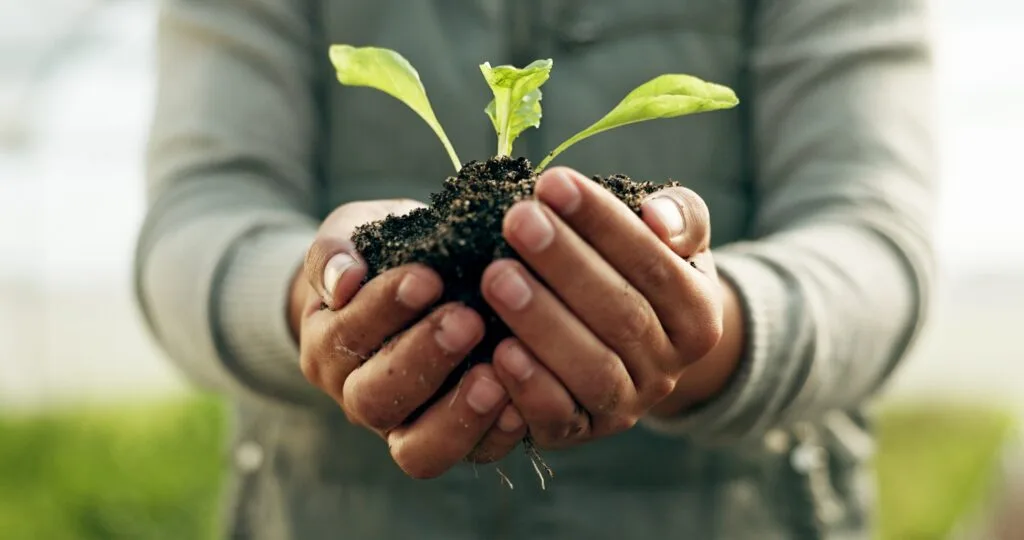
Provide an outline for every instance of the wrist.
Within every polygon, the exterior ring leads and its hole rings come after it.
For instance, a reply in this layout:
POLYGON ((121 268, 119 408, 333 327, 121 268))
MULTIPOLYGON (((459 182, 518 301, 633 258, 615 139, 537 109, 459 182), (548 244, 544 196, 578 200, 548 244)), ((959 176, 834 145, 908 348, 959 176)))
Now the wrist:
POLYGON ((712 399, 725 389, 737 367, 745 349, 745 321, 740 300, 731 283, 720 278, 723 295, 723 322, 722 337, 716 346, 704 357, 686 368, 681 375, 673 392, 649 412, 653 417, 670 418, 679 415, 688 409, 712 399))

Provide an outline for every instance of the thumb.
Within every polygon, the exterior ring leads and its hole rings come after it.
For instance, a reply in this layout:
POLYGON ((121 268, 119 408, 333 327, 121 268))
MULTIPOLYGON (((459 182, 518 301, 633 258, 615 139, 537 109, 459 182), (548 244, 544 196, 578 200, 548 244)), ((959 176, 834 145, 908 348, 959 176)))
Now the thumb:
POLYGON ((304 271, 310 284, 329 308, 335 310, 346 304, 357 291, 367 271, 367 266, 355 249, 351 236, 360 225, 381 220, 390 215, 403 215, 415 209, 425 207, 423 203, 408 199, 391 199, 349 203, 336 209, 323 223, 306 255, 304 271))
POLYGON ((682 187, 669 187, 654 193, 641 205, 641 218, 677 255, 687 258, 710 247, 710 218, 707 206, 703 199, 692 190, 682 187))
POLYGON ((304 272, 311 286, 316 290, 324 304, 331 310, 336 310, 349 301, 357 290, 367 270, 365 262, 361 260, 350 239, 335 237, 321 233, 316 237, 307 253, 304 266, 304 272))

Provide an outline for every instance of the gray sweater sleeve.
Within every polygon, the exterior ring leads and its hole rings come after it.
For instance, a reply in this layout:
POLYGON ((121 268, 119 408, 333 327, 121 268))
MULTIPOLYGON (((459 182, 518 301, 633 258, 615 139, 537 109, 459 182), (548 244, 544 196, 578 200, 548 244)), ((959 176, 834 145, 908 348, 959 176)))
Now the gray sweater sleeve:
POLYGON ((723 246, 715 255, 721 274, 738 288, 748 324, 746 355, 733 379, 720 396, 679 418, 668 421, 644 420, 653 429, 714 441, 744 439, 799 420, 818 418, 830 410, 855 408, 879 388, 915 339, 927 312, 934 274, 931 238, 937 187, 932 142, 932 66, 926 0, 774 0, 763 2, 754 25, 751 92, 743 106, 750 108, 754 143, 757 207, 752 240, 723 246))
POLYGON ((307 52, 314 35, 306 0, 219 0, 215 2, 163 0, 159 17, 159 88, 147 162, 149 210, 138 243, 135 269, 136 293, 146 322, 165 351, 194 381, 207 388, 236 395, 261 394, 300 400, 316 399, 314 389, 305 382, 298 367, 298 351, 286 323, 288 288, 314 235, 313 171, 316 125, 312 92, 315 60, 307 52))

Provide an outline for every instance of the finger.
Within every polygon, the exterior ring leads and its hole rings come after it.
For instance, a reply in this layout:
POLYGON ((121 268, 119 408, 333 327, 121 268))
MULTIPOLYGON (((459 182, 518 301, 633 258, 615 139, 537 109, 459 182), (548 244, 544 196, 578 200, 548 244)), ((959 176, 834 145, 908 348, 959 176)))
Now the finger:
POLYGON ((496 422, 485 435, 481 441, 467 457, 467 461, 483 464, 500 460, 513 450, 520 441, 526 436, 527 431, 526 422, 511 403, 506 405, 496 422))
MULTIPOLYGON (((672 345, 650 303, 592 247, 548 208, 536 201, 522 201, 507 211, 504 224, 505 235, 510 244, 549 287, 600 340, 619 355, 636 386, 643 387, 656 377, 660 367, 652 358, 669 354, 672 345)), ((672 290, 661 294, 673 294, 672 290)))
POLYGON ((337 311, 321 311, 310 316, 312 320, 327 321, 329 334, 335 337, 336 345, 341 345, 365 356, 379 348, 384 341, 402 330, 440 297, 443 287, 442 279, 432 270, 420 264, 410 264, 386 271, 364 285, 347 304, 337 311))
POLYGON ((508 400, 508 396, 490 365, 480 364, 473 367, 458 385, 430 407, 411 425, 398 427, 387 434, 387 441, 392 457, 402 470, 411 477, 422 479, 437 477, 465 458, 475 448, 497 419, 508 400))
POLYGON ((515 338, 508 338, 498 345, 493 356, 495 371, 508 392, 512 403, 522 416, 529 428, 529 433, 537 446, 544 449, 565 448, 591 437, 591 418, 580 409, 564 385, 515 338))
POLYGON ((443 284, 437 274, 424 266, 407 265, 389 270, 369 282, 339 311, 322 311, 315 308, 307 316, 303 323, 300 351, 300 365, 304 374, 309 381, 341 403, 343 385, 350 372, 360 365, 369 354, 379 348, 384 340, 402 330, 440 296, 443 284))
POLYGON ((681 257, 688 258, 698 253, 708 250, 710 246, 710 218, 709 211, 703 199, 691 190, 683 187, 668 187, 648 197, 641 207, 643 221, 681 257))
POLYGON ((405 332, 352 373, 345 381, 343 392, 343 408, 356 423, 383 432, 398 426, 435 394, 456 367, 482 338, 484 333, 484 323, 478 314, 469 308, 455 304, 449 304, 437 310, 405 332))
MULTIPOLYGON (((512 331, 565 386, 578 403, 595 415, 615 410, 619 404, 634 403, 636 393, 632 380, 619 356, 605 345, 545 287, 532 277, 520 263, 507 259, 494 262, 485 270, 482 280, 484 298, 512 331)), ((594 429, 603 429, 604 416, 594 418, 598 425, 594 429)))
POLYGON ((678 343, 692 322, 688 314, 701 311, 687 308, 687 301, 701 296, 707 285, 707 277, 694 269, 661 240, 633 211, 608 190, 570 169, 558 167, 545 172, 537 182, 536 191, 538 198, 557 212, 557 214, 648 300, 674 343, 678 343))
POLYGON ((336 310, 355 294, 368 269, 349 239, 318 235, 307 252, 304 267, 304 271, 309 282, 329 309, 336 310))

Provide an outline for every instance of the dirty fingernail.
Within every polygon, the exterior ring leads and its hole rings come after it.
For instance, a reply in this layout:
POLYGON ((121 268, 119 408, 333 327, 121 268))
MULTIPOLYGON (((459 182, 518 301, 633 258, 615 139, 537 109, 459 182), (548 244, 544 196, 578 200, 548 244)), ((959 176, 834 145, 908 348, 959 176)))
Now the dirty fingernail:
POLYGON ((538 252, 548 247, 553 241, 555 231, 549 219, 543 212, 539 203, 532 201, 523 205, 518 221, 511 232, 521 242, 524 247, 532 252, 538 252))
POLYGON ((524 382, 534 373, 534 362, 519 345, 513 345, 506 348, 505 354, 500 356, 497 360, 505 370, 520 382, 524 382))
POLYGON ((450 353, 459 353, 468 349, 478 335, 474 329, 474 322, 469 314, 461 310, 453 310, 444 315, 435 334, 435 340, 440 347, 450 353))
POLYGON ((516 268, 509 268, 497 277, 492 284, 492 292, 497 299, 509 309, 517 311, 525 307, 532 297, 532 293, 528 285, 516 268))
POLYGON ((323 288, 332 299, 337 286, 346 270, 350 269, 357 264, 357 260, 349 254, 343 252, 335 255, 329 259, 325 266, 323 274, 324 278, 323 288))
POLYGON ((544 199, 550 206, 563 215, 571 215, 579 206, 582 198, 581 193, 575 181, 571 178, 567 172, 559 170, 552 172, 552 178, 546 184, 546 188, 544 191, 544 199))
POLYGON ((466 397, 467 402, 471 409, 480 414, 485 414, 494 409, 505 396, 504 389, 496 382, 490 379, 481 377, 475 381, 469 390, 466 397))
POLYGON ((646 206, 665 227, 668 232, 670 238, 678 236, 683 233, 685 227, 685 223, 679 206, 673 200, 663 197, 657 197, 647 201, 646 206))
POLYGON ((521 415, 517 412, 515 408, 508 406, 502 413, 497 424, 499 429, 507 433, 513 433, 522 427, 524 423, 524 420, 521 415))
POLYGON ((424 308, 433 300, 435 299, 437 291, 433 284, 411 272, 405 275, 402 279, 397 290, 397 297, 398 301, 407 307, 416 310, 424 308))

